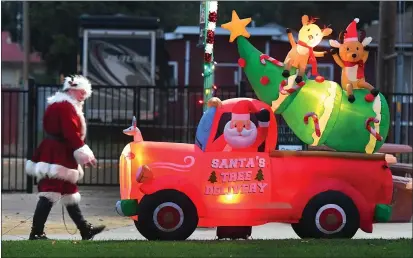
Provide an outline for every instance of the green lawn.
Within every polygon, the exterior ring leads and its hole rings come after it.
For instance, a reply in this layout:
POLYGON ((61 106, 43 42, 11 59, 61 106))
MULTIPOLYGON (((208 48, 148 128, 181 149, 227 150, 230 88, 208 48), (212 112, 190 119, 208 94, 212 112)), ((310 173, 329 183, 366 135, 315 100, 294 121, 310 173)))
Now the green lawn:
POLYGON ((14 241, 2 241, 2 257, 255 257, 368 257, 411 257, 412 251, 411 239, 387 240, 376 239, 372 240, 271 240, 229 241, 195 241, 173 242, 127 241, 14 241))

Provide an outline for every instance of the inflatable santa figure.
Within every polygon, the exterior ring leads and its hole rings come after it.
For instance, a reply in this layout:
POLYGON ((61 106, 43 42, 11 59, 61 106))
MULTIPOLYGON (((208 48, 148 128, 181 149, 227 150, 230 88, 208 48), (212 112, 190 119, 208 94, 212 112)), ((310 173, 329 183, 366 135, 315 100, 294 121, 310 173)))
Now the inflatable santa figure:
POLYGON ((83 112, 83 101, 90 97, 92 92, 90 83, 85 77, 78 75, 70 77, 66 77, 64 81, 62 90, 47 99, 47 106, 43 120, 43 127, 45 134, 45 139, 40 143, 33 156, 26 164, 26 174, 37 177, 38 183, 39 200, 34 214, 33 221, 32 230, 29 237, 30 240, 42 239, 47 239, 44 230, 44 226, 51 209, 54 204, 60 201, 65 205, 70 216, 75 223, 79 230, 83 239, 90 239, 95 235, 104 230, 105 226, 93 226, 84 219, 78 205, 80 199, 80 195, 78 191, 77 183, 84 175, 82 165, 90 166, 96 166, 96 160, 92 151, 84 142, 86 134, 86 124, 83 112))
POLYGON ((261 144, 265 141, 268 133, 268 129, 270 118, 270 114, 268 110, 262 109, 258 112, 252 102, 248 100, 241 100, 233 106, 231 120, 225 125, 223 134, 212 144, 212 151, 225 151, 248 152, 256 152, 261 144), (251 120, 250 114, 254 113, 258 120, 258 128, 251 120))

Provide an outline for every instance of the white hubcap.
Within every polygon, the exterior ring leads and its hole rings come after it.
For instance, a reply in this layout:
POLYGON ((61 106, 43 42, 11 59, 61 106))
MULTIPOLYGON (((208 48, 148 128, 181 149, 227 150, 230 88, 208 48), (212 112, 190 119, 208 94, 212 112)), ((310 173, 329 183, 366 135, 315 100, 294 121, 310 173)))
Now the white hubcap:
POLYGON ((318 229, 322 232, 326 234, 333 234, 341 231, 344 227, 346 223, 346 215, 343 209, 339 206, 335 204, 328 204, 321 207, 318 211, 315 218, 315 223, 318 229))
POLYGON ((156 227, 160 230, 164 232, 172 232, 182 226, 184 219, 184 214, 182 209, 176 204, 172 202, 167 202, 159 205, 155 210, 153 214, 153 220, 156 227))

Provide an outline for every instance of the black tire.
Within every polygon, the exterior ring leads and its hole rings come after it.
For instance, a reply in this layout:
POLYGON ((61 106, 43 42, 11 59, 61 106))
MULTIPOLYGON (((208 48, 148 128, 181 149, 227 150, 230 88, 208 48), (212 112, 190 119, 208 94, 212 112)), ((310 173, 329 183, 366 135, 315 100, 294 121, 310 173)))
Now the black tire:
POLYGON ((359 228, 360 218, 359 212, 353 201, 349 197, 342 193, 337 191, 327 191, 317 195, 311 199, 303 210, 302 217, 299 222, 295 224, 291 224, 294 231, 301 238, 346 238, 350 239, 355 235, 359 228), (336 221, 330 225, 327 222, 327 217, 331 214, 336 221), (320 221, 317 224, 317 219, 320 221))
POLYGON ((163 190, 150 195, 144 196, 139 205, 138 220, 134 222, 137 229, 147 240, 185 240, 196 230, 198 223, 198 216, 196 207, 190 199, 184 194, 175 190, 163 190), (172 216, 171 221, 167 222, 166 217, 167 215, 172 216), (163 217, 159 217, 162 210, 166 212, 163 217), (169 209, 169 212, 164 210, 169 209))

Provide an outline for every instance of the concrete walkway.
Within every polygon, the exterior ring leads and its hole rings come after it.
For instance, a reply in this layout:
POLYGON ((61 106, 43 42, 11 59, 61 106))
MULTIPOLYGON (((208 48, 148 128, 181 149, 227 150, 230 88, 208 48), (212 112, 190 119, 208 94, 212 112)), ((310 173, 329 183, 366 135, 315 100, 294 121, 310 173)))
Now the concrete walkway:
MULTIPOLYGON (((91 222, 103 224, 107 226, 107 230, 103 232, 94 238, 96 240, 144 240, 135 227, 129 218, 121 217, 114 210, 115 204, 119 197, 119 192, 118 187, 81 187, 80 190, 82 197, 81 205, 85 218, 91 222)), ((10 193, 4 193, 2 196, 2 240, 23 240, 27 239, 29 234, 34 210, 36 205, 37 198, 36 194, 10 193)), ((65 210, 65 221, 68 229, 67 231, 62 219, 62 209, 60 204, 53 208, 46 225, 46 232, 51 239, 68 239, 79 240, 80 238, 75 226, 65 210)), ((374 229, 372 234, 367 234, 359 230, 354 238, 383 238, 387 239, 402 238, 412 238, 412 228, 411 223, 387 223, 385 224, 375 224, 374 229)), ((298 238, 289 224, 270 223, 265 225, 254 227, 252 231, 252 237, 255 239, 279 239, 298 238)), ((195 231, 189 239, 193 239, 214 240, 217 229, 208 229, 200 228, 195 231)))

